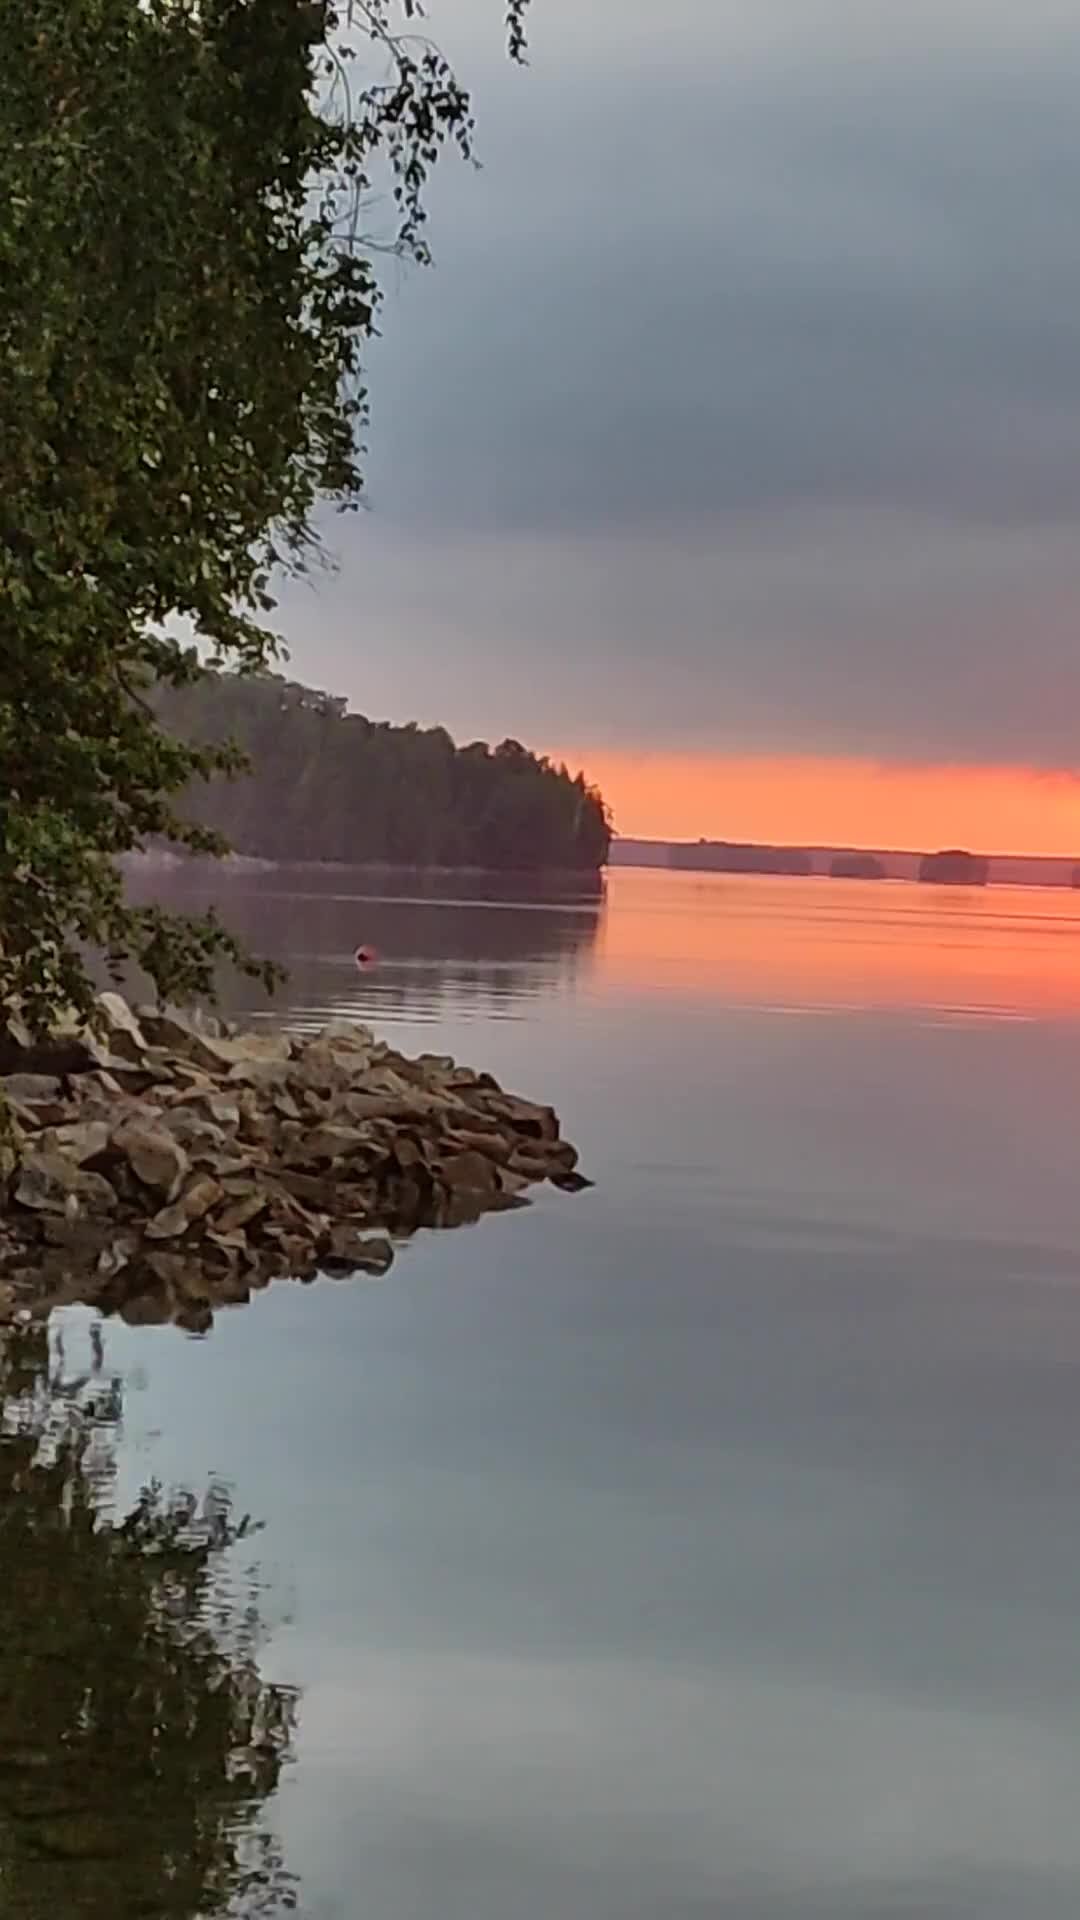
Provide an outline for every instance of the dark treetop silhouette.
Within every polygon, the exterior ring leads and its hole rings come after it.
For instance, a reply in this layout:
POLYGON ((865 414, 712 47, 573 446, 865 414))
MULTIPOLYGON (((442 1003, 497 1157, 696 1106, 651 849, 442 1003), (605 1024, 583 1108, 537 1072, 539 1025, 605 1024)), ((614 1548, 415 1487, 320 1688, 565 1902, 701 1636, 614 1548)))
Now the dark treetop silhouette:
POLYGON ((223 833, 237 852, 285 861, 313 860, 521 871, 560 870, 596 873, 606 860, 612 832, 602 797, 585 781, 508 739, 493 749, 479 742, 457 748, 445 729, 390 725, 345 712, 345 701, 268 673, 250 676, 214 675, 182 688, 162 687, 154 704, 167 732, 204 744, 230 738, 250 761, 250 774, 191 787, 184 801, 188 816, 223 833))

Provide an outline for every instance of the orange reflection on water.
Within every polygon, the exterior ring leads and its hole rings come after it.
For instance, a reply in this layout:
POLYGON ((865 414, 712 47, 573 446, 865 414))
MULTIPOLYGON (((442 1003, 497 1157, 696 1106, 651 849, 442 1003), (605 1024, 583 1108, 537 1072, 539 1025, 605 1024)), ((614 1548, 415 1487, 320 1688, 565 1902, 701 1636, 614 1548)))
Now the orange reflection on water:
POLYGON ((615 868, 608 877, 609 905, 599 932, 597 960, 607 981, 638 993, 701 995, 739 1005, 798 1010, 856 1008, 919 1008, 953 1018, 967 1016, 1014 1018, 1044 1014, 1080 1014, 1080 894, 1063 888, 942 889, 913 883, 735 876, 615 868))

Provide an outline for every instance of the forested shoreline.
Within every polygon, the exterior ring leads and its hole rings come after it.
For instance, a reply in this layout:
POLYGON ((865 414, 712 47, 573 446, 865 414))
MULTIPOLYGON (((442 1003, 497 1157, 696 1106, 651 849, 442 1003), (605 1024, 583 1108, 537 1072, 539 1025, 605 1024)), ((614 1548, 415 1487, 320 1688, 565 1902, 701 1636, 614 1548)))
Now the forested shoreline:
POLYGON ((580 772, 575 775, 509 739, 492 748, 481 741, 458 747, 444 729, 376 722, 347 710, 342 699, 265 672, 252 675, 208 674, 190 686, 160 686, 153 704, 167 732, 200 745, 232 739, 247 757, 252 771, 234 778, 195 782, 187 789, 181 810, 191 819, 220 831, 237 854, 267 859, 520 871, 597 872, 607 860, 612 830, 603 799, 580 772))

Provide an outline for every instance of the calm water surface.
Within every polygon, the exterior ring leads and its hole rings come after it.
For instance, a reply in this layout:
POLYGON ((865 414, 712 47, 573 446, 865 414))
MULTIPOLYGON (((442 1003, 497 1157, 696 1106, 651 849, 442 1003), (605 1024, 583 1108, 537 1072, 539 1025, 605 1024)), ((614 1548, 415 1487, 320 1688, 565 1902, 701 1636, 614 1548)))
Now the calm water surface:
POLYGON ((477 900, 467 892, 273 875, 228 883, 231 914, 293 968, 292 1003, 273 1016, 303 1027, 350 1010, 402 1045, 450 1051, 557 1105, 597 1189, 410 1245, 386 1282, 276 1286, 199 1339, 66 1313, 52 1326, 51 1390, 36 1349, 7 1384, 6 1440, 0 1442, 0 1586, 0 1884, 12 1915, 176 1913, 281 1911, 284 1872, 307 1920, 1020 1920, 1076 1920, 1080 1896, 1080 896, 1032 890, 942 893, 910 886, 622 872, 611 874, 605 902, 477 900), (71 1561, 73 1484, 121 1515, 149 1482, 195 1493, 200 1575, 143 1578, 90 1545, 71 1561), (85 1703, 65 1727, 39 1704, 65 1685, 90 1702, 112 1674, 116 1699, 181 1700, 134 1720, 115 1752, 85 1703), (112 1776, 127 1825, 79 1839, 86 1798, 57 1765, 81 1741, 112 1776), (168 1758, 200 1712, 206 1777, 181 1820, 168 1758), (219 1850, 218 1882, 178 1877, 174 1859, 196 1832, 219 1850), (71 1403, 85 1407, 74 1463, 55 1436, 71 1403), (349 956, 361 939, 380 947, 381 968, 359 977, 349 956), (229 1546, 229 1527, 249 1513, 262 1529, 229 1546))

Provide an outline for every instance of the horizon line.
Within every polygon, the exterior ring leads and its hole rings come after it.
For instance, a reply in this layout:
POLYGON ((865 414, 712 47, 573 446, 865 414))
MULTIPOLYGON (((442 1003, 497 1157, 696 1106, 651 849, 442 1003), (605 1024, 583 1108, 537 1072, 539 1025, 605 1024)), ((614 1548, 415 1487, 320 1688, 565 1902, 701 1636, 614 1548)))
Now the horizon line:
POLYGON ((952 844, 917 847, 910 847, 803 840, 772 840, 730 839, 708 836, 686 838, 625 833, 612 830, 612 846, 621 842, 651 847, 671 847, 726 846, 752 848, 767 851, 796 851, 812 853, 881 855, 885 857, 919 859, 929 855, 947 852, 961 852, 980 859, 1028 861, 1080 866, 1080 849, 1074 854, 1000 850, 990 851, 977 847, 952 844))

